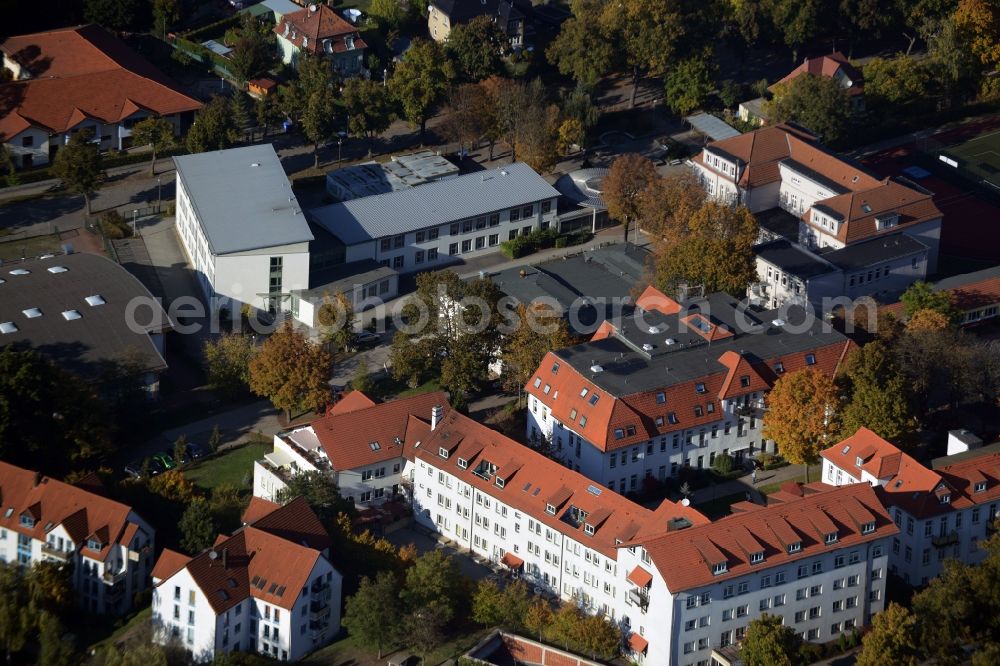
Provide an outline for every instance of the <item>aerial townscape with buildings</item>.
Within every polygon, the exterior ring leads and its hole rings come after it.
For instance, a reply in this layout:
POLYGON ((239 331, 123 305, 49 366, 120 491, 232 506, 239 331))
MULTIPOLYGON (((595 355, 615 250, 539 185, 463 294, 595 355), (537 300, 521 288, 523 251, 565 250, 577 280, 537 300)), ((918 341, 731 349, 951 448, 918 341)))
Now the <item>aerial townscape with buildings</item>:
POLYGON ((1000 664, 1000 134, 1000 1, 868 2, 594 0, 56 0, 46 4, 0 0, 0 652, 14 666, 257 666, 277 661, 336 666, 724 666, 1000 664))

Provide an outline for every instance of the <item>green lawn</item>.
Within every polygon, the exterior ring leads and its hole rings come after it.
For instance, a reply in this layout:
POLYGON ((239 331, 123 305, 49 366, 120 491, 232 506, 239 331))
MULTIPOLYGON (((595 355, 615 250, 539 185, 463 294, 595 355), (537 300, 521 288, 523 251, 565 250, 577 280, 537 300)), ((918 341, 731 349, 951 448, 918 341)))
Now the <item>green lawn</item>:
POLYGON ((142 625, 148 625, 151 620, 151 607, 147 606, 128 619, 127 622, 107 633, 109 629, 113 628, 113 624, 99 620, 86 623, 85 628, 80 637, 84 643, 89 644, 88 653, 110 643, 116 643, 125 639, 131 634, 146 628, 142 625))
POLYGON ((710 500, 702 503, 693 505, 693 507, 710 519, 713 520, 729 515, 731 505, 737 502, 746 500, 746 492, 740 492, 710 500))
POLYGON ((437 379, 433 379, 428 381, 416 387, 412 388, 407 387, 405 383, 397 380, 395 378, 382 376, 376 382, 371 396, 381 400, 385 400, 409 397, 442 389, 437 379))
POLYGON ((249 443, 184 468, 184 476, 194 484, 206 490, 210 490, 219 485, 226 483, 242 488, 244 478, 249 474, 252 478, 254 461, 262 458, 264 454, 271 452, 274 445, 269 441, 249 443))
MULTIPOLYGON (((384 651, 382 660, 377 659, 377 652, 358 645, 351 636, 346 636, 303 659, 300 663, 310 665, 350 664, 354 666, 381 666, 394 651, 388 650, 384 651)), ((437 666, 451 659, 456 659, 474 646, 487 635, 490 630, 476 628, 464 632, 444 642, 433 652, 427 655, 422 666, 437 666)), ((398 649, 399 653, 408 652, 407 648, 398 649)))
MULTIPOLYGON (((804 472, 800 472, 796 477, 779 482, 765 485, 758 486, 757 489, 761 494, 767 495, 778 491, 783 484, 791 480, 802 483, 806 482, 804 472)), ((821 481, 821 476, 822 466, 818 464, 809 467, 809 482, 821 481)), ((758 472, 759 475, 766 475, 766 472, 762 473, 758 472)), ((801 470, 802 466, 798 466, 801 470)))

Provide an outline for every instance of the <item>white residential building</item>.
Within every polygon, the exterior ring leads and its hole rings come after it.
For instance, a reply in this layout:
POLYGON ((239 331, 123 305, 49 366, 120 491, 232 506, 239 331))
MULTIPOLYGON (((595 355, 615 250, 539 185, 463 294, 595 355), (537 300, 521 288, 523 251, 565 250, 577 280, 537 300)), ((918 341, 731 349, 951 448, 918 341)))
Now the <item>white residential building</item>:
POLYGON ((780 375, 813 366, 832 377, 854 343, 802 308, 754 312, 741 308, 736 298, 720 293, 678 303, 650 286, 635 303, 640 316, 623 316, 603 324, 588 342, 548 353, 524 389, 528 394, 527 439, 548 439, 558 459, 598 483, 623 493, 638 491, 647 476, 661 481, 677 474, 682 467, 709 468, 722 452, 740 460, 765 450, 775 453, 775 445, 762 436, 764 397, 780 375))
POLYGON ((933 194, 904 178, 879 179, 864 169, 827 151, 808 132, 786 125, 777 125, 708 144, 691 162, 709 194, 719 199, 742 204, 755 213, 780 208, 799 218, 797 237, 788 239, 814 250, 839 249, 864 241, 900 232, 927 246, 927 273, 936 272, 943 215, 933 202, 933 194))
POLYGON ((402 486, 406 449, 425 436, 435 419, 440 419, 449 409, 445 393, 434 392, 377 404, 357 390, 349 393, 326 414, 307 425, 275 434, 273 451, 254 464, 254 496, 275 501, 291 475, 311 471, 322 471, 331 474, 341 493, 359 506, 377 505, 390 499, 403 497, 402 486))
POLYGON ((154 549, 154 529, 128 506, 111 500, 80 487, 62 482, 0 461, 0 562, 29 566, 41 561, 72 566, 72 581, 80 605, 85 612, 99 614, 120 614, 132 609, 134 595, 148 589, 154 549))
POLYGON ((693 666, 709 664, 713 651, 741 642, 749 622, 765 613, 779 616, 808 642, 836 641, 840 634, 867 625, 873 615, 884 609, 888 551, 897 529, 870 487, 856 486, 834 489, 817 483, 771 499, 767 508, 743 502, 733 507, 735 513, 709 524, 637 540, 636 548, 622 548, 622 568, 640 567, 631 577, 628 594, 640 601, 642 612, 632 617, 631 647, 646 665, 693 666))
POLYGON ((290 309, 291 291, 309 289, 309 244, 313 237, 274 149, 270 144, 259 145, 174 157, 177 176, 176 227, 183 248, 206 296, 219 298, 219 305, 229 307, 231 313, 238 313, 244 303, 260 310, 275 312, 290 309))
POLYGON ((499 250, 500 243, 541 229, 556 228, 558 191, 524 163, 517 162, 503 167, 439 180, 414 187, 350 200, 311 210, 309 218, 346 244, 346 262, 370 259, 401 272, 438 269, 448 263, 499 250))
POLYGON ((977 544, 995 532, 1000 498, 1000 446, 992 445, 937 459, 928 468, 866 428, 861 428, 854 435, 822 452, 824 482, 835 485, 868 484, 877 488, 881 500, 899 528, 899 534, 893 539, 889 560, 890 570, 912 585, 924 585, 941 573, 946 559, 956 559, 972 564, 980 562, 987 553, 977 544))
POLYGON ((216 655, 239 651, 257 652, 282 661, 295 661, 332 640, 339 633, 342 578, 328 560, 330 537, 301 497, 281 506, 254 497, 243 519, 245 527, 228 537, 219 537, 213 548, 191 558, 165 548, 153 571, 153 640, 161 644, 171 643, 184 647, 196 662, 210 662, 216 655))

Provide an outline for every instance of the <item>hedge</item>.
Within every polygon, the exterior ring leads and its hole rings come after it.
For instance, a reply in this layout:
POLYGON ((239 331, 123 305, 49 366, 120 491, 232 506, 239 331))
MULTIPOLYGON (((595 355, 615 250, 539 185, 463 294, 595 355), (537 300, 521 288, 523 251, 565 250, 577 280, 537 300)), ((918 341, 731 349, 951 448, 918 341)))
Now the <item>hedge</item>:
MULTIPOLYGON (((140 153, 120 152, 102 156, 101 166, 105 170, 128 165, 137 164, 150 161, 152 156, 148 153, 140 153)), ((29 171, 18 171, 15 183, 10 183, 8 177, 8 185, 18 184, 16 185, 35 183, 56 178, 52 172, 52 165, 34 168, 29 171)), ((183 154, 187 152, 185 148, 181 146, 162 151, 157 154, 157 158, 166 157, 183 154)))
POLYGON ((543 230, 535 230, 528 234, 518 236, 511 240, 501 242, 501 251, 509 258, 516 259, 543 249, 551 248, 555 245, 559 236, 555 229, 551 228, 543 230))
POLYGON ((225 32, 228 28, 238 26, 242 17, 241 13, 236 14, 187 32, 183 33, 183 38, 192 41, 197 41, 203 37, 211 38, 214 36, 225 32))

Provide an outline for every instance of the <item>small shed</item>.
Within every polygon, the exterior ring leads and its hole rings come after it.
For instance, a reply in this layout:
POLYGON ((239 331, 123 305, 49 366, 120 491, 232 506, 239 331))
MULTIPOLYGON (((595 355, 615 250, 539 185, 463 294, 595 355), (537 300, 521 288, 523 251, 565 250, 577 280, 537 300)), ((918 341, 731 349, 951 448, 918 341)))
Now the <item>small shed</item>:
POLYGON ((270 78, 266 77, 248 80, 248 93, 253 97, 259 99, 266 97, 274 92, 278 86, 277 82, 270 78))
POLYGON ((683 118, 693 129, 706 136, 710 141, 717 141, 741 135, 740 132, 717 117, 706 113, 699 113, 683 118))

